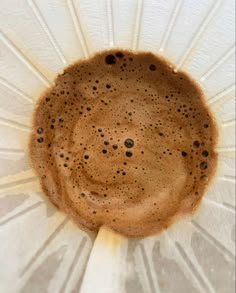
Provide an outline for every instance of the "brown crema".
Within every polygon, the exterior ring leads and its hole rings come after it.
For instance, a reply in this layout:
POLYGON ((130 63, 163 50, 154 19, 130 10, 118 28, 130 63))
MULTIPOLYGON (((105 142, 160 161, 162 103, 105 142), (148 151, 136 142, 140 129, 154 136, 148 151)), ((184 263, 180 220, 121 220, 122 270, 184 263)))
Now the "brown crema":
POLYGON ((33 168, 40 179, 42 188, 54 205, 74 219, 80 226, 96 232, 102 224, 124 235, 132 237, 142 237, 157 233, 166 228, 181 216, 192 213, 198 206, 206 188, 214 175, 217 163, 217 155, 215 149, 218 135, 216 123, 206 104, 204 94, 193 80, 186 74, 182 72, 175 73, 169 62, 149 52, 136 52, 112 49, 112 50, 99 52, 88 59, 80 61, 67 68, 56 79, 53 86, 44 93, 39 100, 34 114, 29 146, 31 160, 33 168))

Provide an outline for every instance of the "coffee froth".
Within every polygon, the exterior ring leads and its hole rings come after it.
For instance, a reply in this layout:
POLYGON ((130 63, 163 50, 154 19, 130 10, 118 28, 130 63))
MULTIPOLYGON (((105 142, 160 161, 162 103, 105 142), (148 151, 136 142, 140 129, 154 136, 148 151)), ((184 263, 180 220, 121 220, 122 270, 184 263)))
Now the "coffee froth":
POLYGON ((80 61, 67 68, 56 79, 54 85, 43 94, 39 100, 33 116, 33 123, 29 146, 32 165, 40 180, 43 191, 60 210, 66 213, 82 227, 96 232, 102 224, 129 237, 142 237, 157 233, 165 229, 179 217, 193 212, 198 206, 206 188, 214 175, 217 163, 215 148, 217 141, 217 128, 213 117, 206 104, 204 94, 193 80, 183 72, 174 72, 168 61, 148 52, 136 52, 112 49, 112 50, 99 52, 88 59, 80 61))

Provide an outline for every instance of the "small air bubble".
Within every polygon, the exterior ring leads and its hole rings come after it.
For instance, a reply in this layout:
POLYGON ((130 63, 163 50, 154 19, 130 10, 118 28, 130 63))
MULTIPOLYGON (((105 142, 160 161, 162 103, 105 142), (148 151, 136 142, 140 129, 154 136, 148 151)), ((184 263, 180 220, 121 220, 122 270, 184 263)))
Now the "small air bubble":
POLYGON ((207 150, 205 150, 202 152, 202 156, 207 157, 208 157, 209 154, 207 150))
POLYGON ((155 71, 156 70, 156 66, 153 64, 152 63, 149 67, 149 68, 151 71, 155 71))
POLYGON ((193 146, 198 148, 200 146, 200 142, 198 141, 194 141, 193 144, 193 146))
POLYGON ((126 154, 127 157, 130 157, 134 154, 130 151, 127 151, 126 154))
POLYGON ((42 143, 44 141, 43 137, 39 137, 37 140, 37 142, 42 143))
POLYGON ((208 168, 208 166, 207 162, 201 162, 200 167, 201 170, 204 170, 208 168))
POLYGON ((42 134, 43 132, 43 128, 38 128, 37 131, 38 134, 42 134))
POLYGON ((131 139, 129 138, 125 140, 124 145, 128 148, 132 148, 134 145, 134 141, 131 139))
POLYGON ((116 62, 116 59, 114 55, 110 54, 105 57, 105 62, 110 65, 113 64, 117 63, 116 62))
POLYGON ((115 57, 122 58, 124 57, 124 54, 121 52, 117 52, 115 55, 117 56, 115 57))
POLYGON ((200 178, 200 180, 205 181, 205 182, 208 181, 208 177, 206 175, 202 175, 200 178))

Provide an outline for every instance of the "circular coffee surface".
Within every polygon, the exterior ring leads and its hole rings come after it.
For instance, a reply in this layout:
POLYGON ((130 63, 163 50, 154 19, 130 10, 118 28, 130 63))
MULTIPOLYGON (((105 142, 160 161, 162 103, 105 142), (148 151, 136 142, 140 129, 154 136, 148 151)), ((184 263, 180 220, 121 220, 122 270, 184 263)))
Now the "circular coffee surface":
POLYGON ((44 93, 39 100, 35 109, 29 147, 32 165, 40 180, 43 191, 58 208, 69 215, 80 226, 96 232, 100 226, 105 225, 124 235, 132 237, 142 237, 157 233, 166 228, 181 216, 192 213, 198 206, 206 188, 214 175, 217 163, 215 148, 217 141, 217 128, 212 115, 206 104, 204 94, 193 80, 186 74, 182 72, 175 73, 168 61, 148 52, 135 52, 124 50, 110 50, 97 53, 88 59, 80 61, 67 68, 56 79, 53 86, 44 93))

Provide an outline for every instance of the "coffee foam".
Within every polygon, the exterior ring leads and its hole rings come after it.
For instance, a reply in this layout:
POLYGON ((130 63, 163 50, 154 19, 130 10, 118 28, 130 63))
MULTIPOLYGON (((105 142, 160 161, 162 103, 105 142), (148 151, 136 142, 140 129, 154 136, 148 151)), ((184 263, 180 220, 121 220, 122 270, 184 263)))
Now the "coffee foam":
POLYGON ((80 61, 69 67, 55 80, 55 84, 39 99, 33 118, 32 133, 30 139, 30 155, 33 167, 40 179, 43 191, 58 208, 66 213, 80 225, 93 231, 98 231, 99 227, 104 225, 129 237, 141 237, 157 233, 168 227, 179 216, 192 213, 198 206, 206 188, 214 175, 217 163, 215 148, 217 141, 217 127, 210 111, 207 107, 203 93, 193 80, 186 74, 182 72, 175 73, 167 61, 151 53, 122 50, 110 50, 97 53, 89 59, 80 61))

